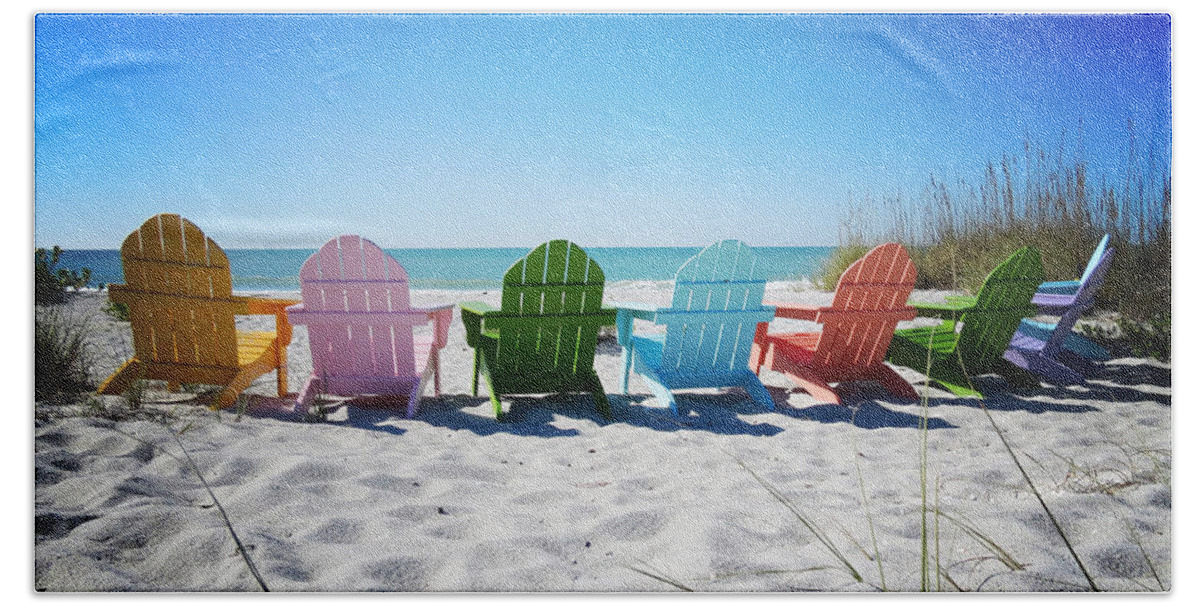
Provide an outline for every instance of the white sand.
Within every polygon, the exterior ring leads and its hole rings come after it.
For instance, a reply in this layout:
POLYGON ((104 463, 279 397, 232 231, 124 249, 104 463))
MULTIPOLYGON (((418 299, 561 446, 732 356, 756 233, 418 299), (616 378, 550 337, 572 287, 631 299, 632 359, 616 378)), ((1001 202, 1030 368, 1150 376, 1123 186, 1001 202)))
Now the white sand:
MULTIPOLYGON (((272 591, 673 591, 677 585, 700 591, 919 590, 921 583, 921 445, 928 437, 928 503, 947 515, 927 518, 929 551, 947 573, 940 588, 992 591, 1086 590, 1089 585, 978 403, 930 388, 929 432, 921 433, 922 406, 893 399, 873 384, 846 387, 848 407, 817 403, 778 374, 763 373, 778 409, 767 413, 737 388, 681 391, 681 418, 675 421, 636 376, 627 397, 619 394, 620 349, 613 340, 601 344, 596 365, 614 407, 614 421, 604 423, 586 395, 511 398, 509 423, 495 422, 486 396, 470 397, 471 354, 457 314, 443 355, 443 397, 425 399, 415 420, 368 400, 340 406, 324 424, 268 415, 276 385, 269 374, 252 387, 257 414, 210 413, 185 396, 151 390, 140 419, 40 416, 35 428, 35 588, 56 591, 147 590, 255 590, 259 587, 200 477, 207 481, 262 578, 272 591), (845 558, 861 580, 766 485, 780 494, 845 558), (1009 568, 982 536, 1015 560, 1009 568), (144 412, 169 412, 169 419, 154 421, 144 412)), ((1108 361, 1087 386, 1017 392, 995 376, 982 380, 991 414, 1100 589, 1134 591, 1171 589, 1171 367, 1146 359, 1108 361)), ((131 353, 128 326, 95 313, 96 337, 105 354, 94 371, 101 380, 131 353)), ((669 282, 629 282, 610 285, 607 301, 668 302, 669 282)), ((299 326, 289 350, 291 390, 299 390, 310 369, 305 329, 299 326)), ((415 306, 479 299, 497 304, 499 292, 414 292, 415 306)), ((823 303, 832 295, 773 283, 767 299, 823 303)), ((74 298, 75 310, 96 312, 104 296, 92 293, 74 298)), ((817 328, 812 323, 776 321, 772 329, 817 328)), ((922 374, 899 367, 905 378, 919 382, 922 374)), ((104 404, 119 409, 121 398, 104 398, 104 404)), ((70 408, 43 405, 43 414, 70 408)))

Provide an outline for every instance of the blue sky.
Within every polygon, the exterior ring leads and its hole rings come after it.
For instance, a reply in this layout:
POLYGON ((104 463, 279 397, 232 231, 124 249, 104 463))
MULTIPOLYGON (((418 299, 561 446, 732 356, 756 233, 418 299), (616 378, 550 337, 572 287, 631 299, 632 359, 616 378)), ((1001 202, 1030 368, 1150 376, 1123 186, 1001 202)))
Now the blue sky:
POLYGON ((112 249, 147 217, 162 210, 184 214, 225 247, 315 247, 340 232, 360 233, 387 247, 527 246, 561 236, 586 246, 703 245, 720 238, 740 238, 753 245, 835 245, 838 223, 849 195, 918 197, 929 176, 978 182, 987 161, 1022 153, 1026 135, 1051 151, 1064 139, 1069 156, 1081 147, 1094 174, 1122 177, 1129 152, 1129 121, 1163 166, 1171 162, 1170 19, 1160 15, 573 15, 227 15, 39 15, 35 33, 35 244, 112 249))

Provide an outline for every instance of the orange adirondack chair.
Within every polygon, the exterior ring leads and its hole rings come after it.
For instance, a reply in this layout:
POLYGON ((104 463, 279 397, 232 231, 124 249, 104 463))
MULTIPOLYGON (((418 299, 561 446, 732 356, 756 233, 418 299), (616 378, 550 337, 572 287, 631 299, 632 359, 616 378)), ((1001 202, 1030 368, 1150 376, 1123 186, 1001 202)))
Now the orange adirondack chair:
POLYGON ((155 215, 127 237, 120 250, 126 284, 109 286, 109 299, 128 306, 135 354, 99 387, 99 394, 120 395, 139 379, 167 380, 169 390, 177 390, 181 382, 224 386, 211 407, 217 410, 234 404, 239 394, 261 375, 277 369, 278 396, 287 394, 286 346, 291 342, 292 328, 286 318, 285 307, 299 302, 232 295, 230 265, 224 252, 193 223, 175 214, 155 215), (235 315, 260 315, 275 315, 276 331, 240 331, 235 328, 235 315))
POLYGON ((757 373, 762 366, 784 374, 818 400, 841 404, 841 399, 830 384, 866 380, 878 380, 891 394, 910 399, 919 399, 915 389, 883 362, 898 321, 915 319, 916 309, 905 304, 916 281, 916 269, 903 246, 897 243, 888 243, 878 246, 848 267, 840 277, 831 306, 814 307, 774 302, 765 303, 776 307, 776 317, 815 321, 824 325, 821 332, 807 333, 769 334, 767 322, 758 324, 750 367, 757 373))

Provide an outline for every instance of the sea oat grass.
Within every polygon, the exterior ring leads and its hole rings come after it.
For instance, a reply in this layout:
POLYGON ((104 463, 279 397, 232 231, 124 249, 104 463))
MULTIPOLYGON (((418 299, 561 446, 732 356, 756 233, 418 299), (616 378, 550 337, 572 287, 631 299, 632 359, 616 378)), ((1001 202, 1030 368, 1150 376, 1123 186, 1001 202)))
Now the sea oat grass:
POLYGON ((48 306, 35 308, 34 330, 35 344, 34 360, 35 376, 35 399, 41 400, 58 395, 69 395, 83 393, 95 389, 89 377, 93 360, 89 339, 92 329, 88 318, 68 311, 59 306, 48 306))
POLYGON ((918 270, 917 288, 975 291, 991 269, 1020 247, 1033 246, 1039 250, 1049 281, 1078 279, 1100 238, 1108 233, 1117 252, 1096 302, 1096 309, 1116 311, 1126 319, 1143 355, 1169 358, 1171 300, 1172 188, 1169 167, 1157 168, 1152 150, 1146 150, 1147 163, 1135 155, 1136 147, 1131 140, 1129 164, 1120 180, 1091 173, 1083 155, 1066 162, 1061 148, 1054 163, 1051 155, 1027 142, 1024 162, 1005 155, 998 170, 989 162, 978 182, 960 178, 952 183, 932 177, 918 199, 860 197, 850 201, 839 232, 840 245, 821 275, 834 280, 869 244, 893 241, 904 243, 918 270))

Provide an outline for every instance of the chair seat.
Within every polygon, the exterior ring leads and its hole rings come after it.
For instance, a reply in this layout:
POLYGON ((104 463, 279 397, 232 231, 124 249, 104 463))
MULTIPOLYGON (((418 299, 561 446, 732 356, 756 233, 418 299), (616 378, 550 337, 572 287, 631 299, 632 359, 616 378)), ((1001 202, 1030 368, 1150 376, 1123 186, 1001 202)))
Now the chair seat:
POLYGON ((819 331, 809 333, 799 333, 772 335, 767 336, 768 343, 787 353, 788 358, 801 365, 809 365, 813 359, 821 335, 819 331))
POLYGON ((934 354, 948 355, 953 352, 958 337, 953 323, 943 323, 939 325, 896 330, 892 343, 903 342, 916 347, 923 351, 931 347, 934 354))
POLYGON ((277 336, 276 332, 266 331, 244 331, 240 330, 236 332, 238 363, 239 367, 244 367, 260 359, 266 351, 274 346, 277 336))
POLYGON ((1070 280, 1066 281, 1045 282, 1041 283, 1037 289, 1037 293, 1050 294, 1055 294, 1068 295, 1076 293, 1081 285, 1081 281, 1077 280, 1070 280))
POLYGON ((1037 337, 1018 331, 1011 340, 1009 347, 1011 349, 1040 352, 1044 349, 1047 343, 1046 341, 1037 337))

